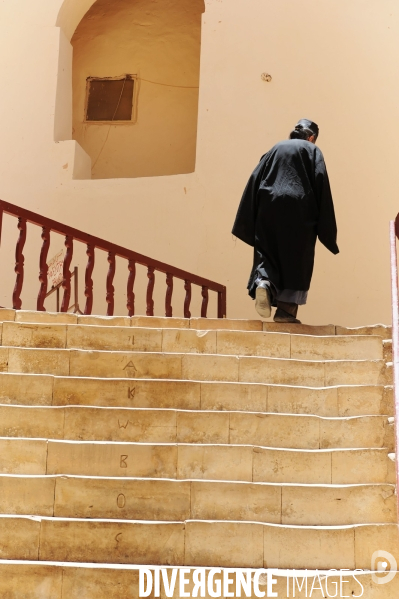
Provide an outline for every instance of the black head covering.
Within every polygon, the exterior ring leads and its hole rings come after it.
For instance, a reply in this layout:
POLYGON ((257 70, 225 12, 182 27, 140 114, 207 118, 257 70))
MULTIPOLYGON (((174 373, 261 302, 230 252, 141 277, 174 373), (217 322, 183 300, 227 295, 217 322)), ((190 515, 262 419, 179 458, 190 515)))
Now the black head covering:
POLYGON ((318 125, 310 120, 306 119, 301 119, 297 124, 295 127, 295 130, 308 132, 312 135, 315 135, 316 140, 319 134, 319 129, 318 125))

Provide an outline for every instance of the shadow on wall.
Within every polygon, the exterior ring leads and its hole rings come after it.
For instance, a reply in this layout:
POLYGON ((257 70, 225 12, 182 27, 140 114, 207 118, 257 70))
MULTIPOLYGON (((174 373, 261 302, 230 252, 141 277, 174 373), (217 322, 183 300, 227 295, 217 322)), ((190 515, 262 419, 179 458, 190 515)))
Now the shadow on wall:
POLYGON ((97 0, 84 16, 72 37, 73 55, 73 137, 92 158, 92 178, 117 178, 146 177, 187 173, 195 171, 201 38, 201 16, 204 9, 204 0, 165 0, 161 2, 146 0, 97 0))

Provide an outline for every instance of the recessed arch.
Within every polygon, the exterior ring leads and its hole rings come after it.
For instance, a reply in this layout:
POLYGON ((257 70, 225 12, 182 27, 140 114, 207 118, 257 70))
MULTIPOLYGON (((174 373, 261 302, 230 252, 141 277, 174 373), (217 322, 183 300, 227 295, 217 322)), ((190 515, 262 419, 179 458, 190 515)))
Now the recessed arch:
MULTIPOLYGON (((95 4, 96 0, 64 0, 57 16, 56 26, 60 27, 66 37, 70 41, 74 33, 80 22, 91 7, 95 4)), ((201 12, 205 13, 205 4, 204 0, 201 0, 201 12)))
POLYGON ((87 12, 96 1, 97 0, 64 0, 57 17, 56 25, 61 29, 67 39, 70 41, 77 27, 87 12))
POLYGON ((73 137, 92 159, 92 178, 123 178, 181 174, 195 171, 198 109, 202 14, 204 10, 204 0, 77 0, 65 0, 58 15, 57 23, 73 46, 72 86, 73 90, 73 137), (109 117, 110 121, 94 122, 88 117, 87 106, 90 95, 89 82, 98 79, 107 81, 127 78, 134 80, 132 117, 122 122, 109 117))

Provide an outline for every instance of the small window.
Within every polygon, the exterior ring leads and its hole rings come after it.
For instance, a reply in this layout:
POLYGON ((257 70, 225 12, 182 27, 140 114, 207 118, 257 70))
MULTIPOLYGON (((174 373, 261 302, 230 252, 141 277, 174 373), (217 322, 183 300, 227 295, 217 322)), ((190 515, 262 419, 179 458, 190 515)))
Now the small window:
POLYGON ((86 121, 132 121, 134 90, 135 78, 131 75, 127 75, 122 78, 87 78, 87 87, 86 121))

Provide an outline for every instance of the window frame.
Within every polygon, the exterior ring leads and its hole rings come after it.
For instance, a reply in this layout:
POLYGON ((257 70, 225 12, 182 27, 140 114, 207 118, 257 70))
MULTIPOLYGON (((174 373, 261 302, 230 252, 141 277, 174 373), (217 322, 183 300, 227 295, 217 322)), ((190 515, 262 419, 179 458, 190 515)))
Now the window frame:
POLYGON ((133 125, 137 123, 138 111, 138 101, 140 80, 137 74, 125 74, 117 76, 109 77, 90 76, 86 78, 86 92, 84 108, 84 115, 83 122, 87 125, 116 125, 114 126, 123 125, 133 125), (91 81, 108 81, 123 80, 127 78, 133 81, 132 114, 132 118, 129 120, 87 120, 87 112, 88 108, 90 87, 91 81))

